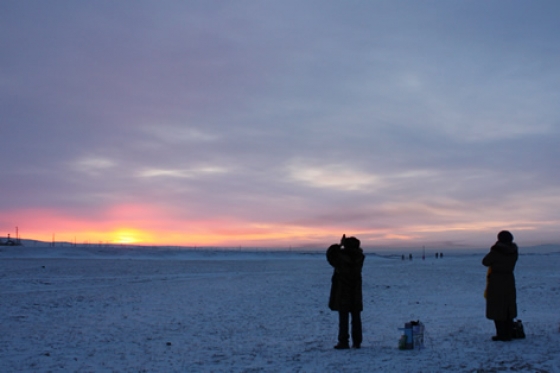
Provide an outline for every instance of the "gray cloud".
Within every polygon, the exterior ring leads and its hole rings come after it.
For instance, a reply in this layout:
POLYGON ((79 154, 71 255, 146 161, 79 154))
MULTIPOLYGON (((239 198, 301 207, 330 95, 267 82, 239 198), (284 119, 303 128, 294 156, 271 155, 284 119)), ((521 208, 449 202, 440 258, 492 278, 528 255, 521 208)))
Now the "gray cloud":
POLYGON ((558 168, 560 55, 556 44, 560 28, 554 16, 559 7, 553 0, 529 6, 524 2, 412 2, 252 2, 109 2, 81 3, 62 1, 43 3, 20 1, 0 4, 0 40, 4 50, 0 59, 1 134, 0 165, 3 171, 1 204, 7 208, 53 208, 86 217, 120 202, 142 202, 173 209, 176 218, 237 218, 246 225, 261 223, 308 227, 357 228, 373 241, 403 232, 417 240, 448 240, 445 232, 432 233, 447 223, 452 237, 461 225, 469 235, 476 234, 478 223, 510 224, 521 229, 533 221, 539 227, 526 230, 534 243, 544 225, 559 222, 560 203, 555 193, 559 186, 558 168), (384 233, 368 233, 382 228, 384 233))

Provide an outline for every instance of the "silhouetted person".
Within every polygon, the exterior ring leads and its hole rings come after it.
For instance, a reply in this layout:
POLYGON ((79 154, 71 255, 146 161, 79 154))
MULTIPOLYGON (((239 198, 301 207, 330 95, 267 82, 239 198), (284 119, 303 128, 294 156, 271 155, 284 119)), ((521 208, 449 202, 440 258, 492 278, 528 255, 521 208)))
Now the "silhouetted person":
POLYGON ((498 240, 492 247, 489 252, 482 260, 483 265, 489 267, 487 275, 487 287, 485 292, 486 302, 486 317, 494 321, 496 329, 496 335, 491 339, 495 341, 512 341, 513 318, 517 317, 516 288, 514 273, 514 269, 518 258, 518 247, 513 241, 513 235, 508 231, 501 231, 498 235, 498 240))
POLYGON ((338 344, 334 347, 337 349, 349 349, 349 319, 351 314, 351 336, 353 344, 352 348, 361 348, 362 336, 361 312, 363 309, 362 286, 362 278, 361 274, 365 257, 360 246, 360 241, 354 237, 346 238, 344 235, 340 244, 331 245, 328 249, 326 254, 328 262, 334 269, 332 280, 329 302, 329 308, 334 311, 338 311, 339 317, 338 344))
POLYGON ((439 257, 439 253, 436 252, 435 255, 436 259, 439 257))
POLYGON ((412 260, 412 254, 409 254, 409 260, 412 260))

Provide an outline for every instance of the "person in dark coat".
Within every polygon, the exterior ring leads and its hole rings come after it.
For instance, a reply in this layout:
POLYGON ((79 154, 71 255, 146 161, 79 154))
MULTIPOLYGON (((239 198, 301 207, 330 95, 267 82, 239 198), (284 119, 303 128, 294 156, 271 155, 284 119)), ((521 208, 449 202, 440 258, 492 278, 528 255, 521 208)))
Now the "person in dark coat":
POLYGON ((349 349, 349 321, 351 315, 351 335, 353 344, 352 348, 360 348, 362 341, 362 333, 361 312, 363 309, 362 286, 362 278, 361 274, 363 265, 365 258, 363 251, 360 247, 360 241, 354 237, 346 238, 344 235, 341 244, 331 245, 328 249, 326 254, 328 262, 334 269, 332 277, 331 289, 329 301, 329 308, 334 311, 338 311, 339 319, 338 344, 334 347, 337 349, 349 349))
POLYGON ((482 263, 484 266, 489 267, 487 277, 487 287, 485 292, 486 300, 486 317, 494 321, 496 329, 496 335, 491 339, 495 341, 511 341, 512 337, 513 321, 517 316, 516 287, 514 274, 514 270, 518 257, 518 247, 513 241, 513 235, 508 231, 501 231, 498 235, 498 240, 492 247, 489 253, 483 258, 482 263))

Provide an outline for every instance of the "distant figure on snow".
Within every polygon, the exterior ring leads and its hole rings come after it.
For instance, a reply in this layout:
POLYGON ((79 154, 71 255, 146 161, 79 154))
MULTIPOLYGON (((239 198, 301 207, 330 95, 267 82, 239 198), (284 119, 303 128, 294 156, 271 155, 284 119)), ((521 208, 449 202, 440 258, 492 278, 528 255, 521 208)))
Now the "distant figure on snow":
POLYGON ((486 305, 486 317, 494 321, 496 329, 496 335, 492 337, 493 341, 512 341, 513 319, 517 317, 516 288, 514 270, 518 257, 518 247, 513 241, 513 235, 508 231, 501 231, 498 235, 498 240, 492 247, 489 253, 482 259, 482 264, 488 268, 487 277, 487 286, 485 291, 486 305))
POLYGON ((329 308, 334 311, 338 311, 339 315, 338 343, 334 349, 349 349, 349 319, 351 314, 351 335, 353 344, 352 348, 361 348, 362 336, 361 312, 363 309, 362 286, 362 278, 361 274, 363 265, 365 258, 363 251, 360 247, 360 242, 357 238, 353 237, 346 238, 344 234, 340 244, 334 244, 329 247, 326 254, 328 263, 334 268, 332 279, 329 303, 329 308))

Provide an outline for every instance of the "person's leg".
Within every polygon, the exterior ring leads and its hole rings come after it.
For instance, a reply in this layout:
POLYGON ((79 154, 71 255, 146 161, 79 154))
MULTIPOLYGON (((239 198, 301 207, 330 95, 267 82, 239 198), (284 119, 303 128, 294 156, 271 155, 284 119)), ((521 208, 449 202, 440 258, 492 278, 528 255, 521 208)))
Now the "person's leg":
POLYGON ((349 348, 349 311, 339 311, 339 325, 338 344, 334 348, 341 349, 349 348))
POLYGON ((504 329, 503 336, 504 340, 511 340, 513 336, 513 324, 514 324, 512 319, 507 319, 509 320, 504 321, 504 329))
POLYGON ((491 338, 493 339, 497 339, 499 337, 501 329, 500 324, 500 322, 496 320, 494 320, 494 321, 496 332, 494 337, 491 338))
POLYGON ((361 347, 362 339, 362 330, 361 313, 360 311, 356 311, 351 313, 352 319, 352 335, 353 347, 355 348, 359 348, 361 347))
POLYGON ((510 341, 511 339, 511 330, 512 326, 510 321, 498 320, 494 320, 496 328, 496 332, 497 332, 495 337, 492 337, 493 340, 498 341, 510 341))

